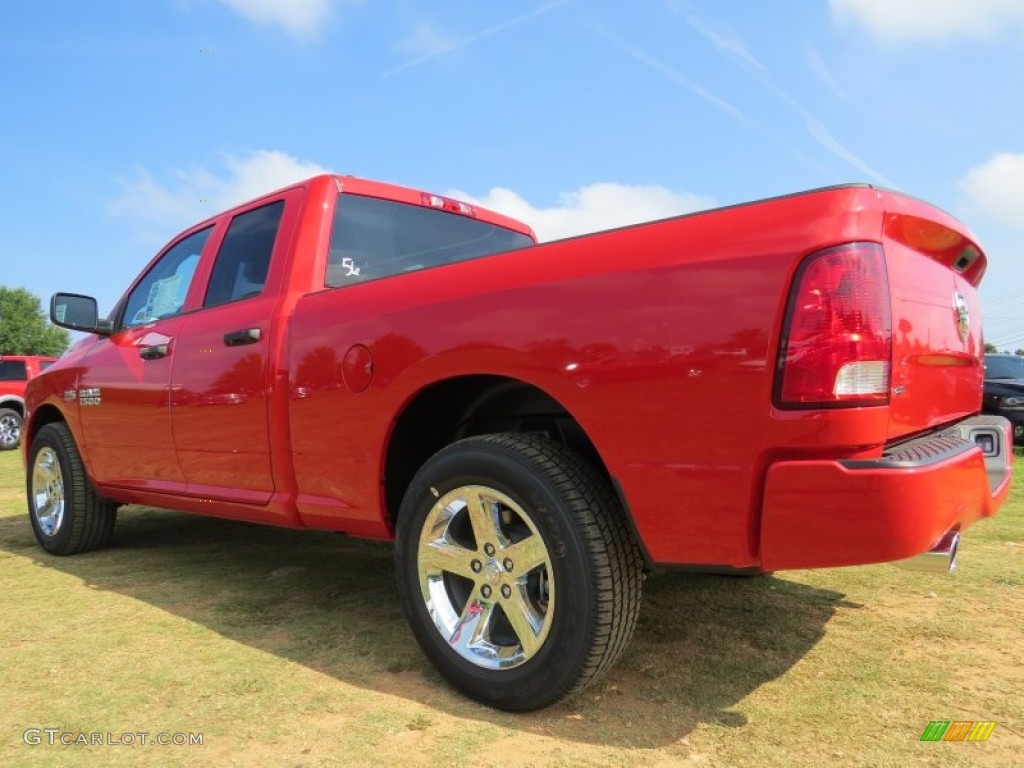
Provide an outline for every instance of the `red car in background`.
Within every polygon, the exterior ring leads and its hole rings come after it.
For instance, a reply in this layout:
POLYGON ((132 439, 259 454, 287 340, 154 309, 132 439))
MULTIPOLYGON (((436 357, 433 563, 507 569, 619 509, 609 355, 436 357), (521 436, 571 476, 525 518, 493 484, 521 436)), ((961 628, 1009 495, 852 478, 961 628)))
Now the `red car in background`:
POLYGON ((55 361, 55 357, 10 355, 0 357, 0 450, 12 450, 20 444, 22 426, 24 414, 24 400, 25 390, 28 380, 39 374, 55 361))

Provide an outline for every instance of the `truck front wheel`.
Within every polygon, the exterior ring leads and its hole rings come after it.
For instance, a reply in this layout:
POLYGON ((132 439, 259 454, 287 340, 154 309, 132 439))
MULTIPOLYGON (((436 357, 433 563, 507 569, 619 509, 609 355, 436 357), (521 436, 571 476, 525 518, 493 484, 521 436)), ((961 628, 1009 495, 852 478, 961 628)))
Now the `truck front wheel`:
POLYGON ((104 547, 112 536, 116 517, 117 505, 98 496, 85 471, 81 457, 69 428, 64 423, 52 423, 42 427, 32 440, 26 483, 31 523, 38 542, 47 552, 57 555, 69 555, 104 547))
POLYGON ((636 625, 640 600, 643 561, 611 484, 587 462, 562 444, 532 435, 499 434, 467 438, 442 449, 419 470, 403 500, 397 524, 396 570, 403 606, 415 635, 424 652, 449 682, 472 698, 503 710, 526 711, 544 707, 586 686, 606 671, 622 653, 636 625))

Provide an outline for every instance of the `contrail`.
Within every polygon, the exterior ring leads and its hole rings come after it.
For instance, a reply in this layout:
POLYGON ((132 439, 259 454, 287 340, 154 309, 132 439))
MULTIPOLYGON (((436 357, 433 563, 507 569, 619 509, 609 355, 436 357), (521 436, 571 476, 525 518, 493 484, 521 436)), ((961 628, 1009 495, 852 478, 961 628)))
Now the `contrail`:
POLYGON ((804 108, 802 104, 776 84, 766 66, 753 55, 739 37, 715 29, 694 15, 684 12, 676 1, 669 0, 666 4, 670 12, 684 16, 686 23, 691 29, 704 38, 722 55, 733 60, 759 83, 785 102, 799 115, 811 137, 826 150, 883 186, 892 187, 896 186, 882 174, 876 171, 836 139, 821 120, 804 108))
POLYGON ((559 7, 569 4, 574 0, 553 0, 530 12, 489 28, 483 31, 454 42, 437 50, 413 59, 384 72, 380 77, 388 77, 398 73, 415 67, 434 59, 448 54, 512 27, 533 19, 559 7))
POLYGON ((655 59, 644 51, 620 39, 603 29, 595 26, 594 30, 617 48, 662 74, 669 79, 703 99, 718 109, 728 114, 739 121, 751 126, 758 126, 756 122, 730 103, 703 86, 687 77, 675 69, 655 59))
POLYGON ((832 75, 819 51, 813 45, 807 48, 807 56, 809 65, 812 71, 819 80, 838 98, 844 101, 848 101, 849 97, 836 78, 832 75))
POLYGON ((684 88, 744 125, 752 128, 791 153, 794 157, 826 178, 834 178, 834 175, 796 148, 717 94, 673 68, 656 59, 640 48, 618 38, 597 25, 590 25, 592 29, 615 47, 656 71, 674 83, 684 88))

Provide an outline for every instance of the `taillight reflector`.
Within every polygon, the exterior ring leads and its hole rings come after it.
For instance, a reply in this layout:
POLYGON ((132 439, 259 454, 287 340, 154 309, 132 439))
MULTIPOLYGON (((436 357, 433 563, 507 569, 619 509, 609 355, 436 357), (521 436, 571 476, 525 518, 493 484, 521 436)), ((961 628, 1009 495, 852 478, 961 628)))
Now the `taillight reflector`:
POLYGON ((883 250, 879 243, 858 242, 831 248, 811 255, 798 270, 786 315, 778 366, 775 402, 782 407, 828 407, 884 404, 888 402, 891 378, 892 332, 890 298, 883 250))

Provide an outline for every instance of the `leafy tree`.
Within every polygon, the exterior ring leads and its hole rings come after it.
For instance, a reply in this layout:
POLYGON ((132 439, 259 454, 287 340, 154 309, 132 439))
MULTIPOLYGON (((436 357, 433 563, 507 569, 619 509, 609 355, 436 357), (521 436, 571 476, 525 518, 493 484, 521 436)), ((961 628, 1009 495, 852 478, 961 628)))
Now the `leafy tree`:
POLYGON ((49 323, 41 307, 39 298, 24 288, 9 288, 0 286, 0 355, 39 355, 56 356, 61 354, 69 345, 69 335, 67 331, 49 323))
POLYGON ((1015 355, 1020 356, 1024 356, 1024 349, 1019 348, 1015 351, 1015 355))
POLYGON ((996 345, 990 342, 986 342, 984 346, 984 353, 997 353, 998 349, 996 345))

